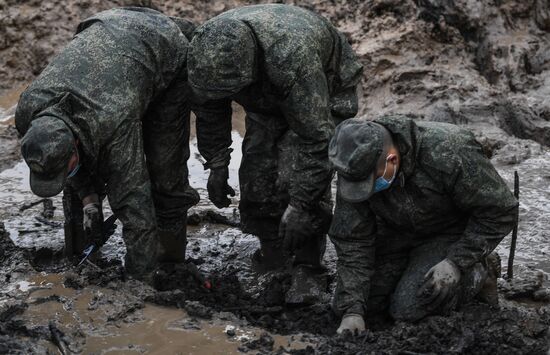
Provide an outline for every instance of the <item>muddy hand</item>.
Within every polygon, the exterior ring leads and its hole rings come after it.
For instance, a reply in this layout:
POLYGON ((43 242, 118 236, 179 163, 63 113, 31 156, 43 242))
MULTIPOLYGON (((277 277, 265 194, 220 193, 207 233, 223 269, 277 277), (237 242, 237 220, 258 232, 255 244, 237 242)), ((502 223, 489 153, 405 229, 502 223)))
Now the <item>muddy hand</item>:
POLYGON ((283 241, 284 248, 288 251, 293 251, 304 245, 315 233, 312 215, 307 211, 288 205, 281 219, 279 230, 279 236, 283 241))
POLYGON ((426 305, 428 309, 432 311, 440 307, 442 304, 455 296, 461 277, 460 269, 451 260, 445 259, 444 260, 435 265, 426 273, 423 285, 418 289, 417 296, 422 304, 426 305))
POLYGON ((89 203, 83 207, 83 225, 86 236, 88 241, 97 244, 101 244, 103 241, 103 222, 102 215, 100 212, 100 205, 96 203, 89 203))
POLYGON ((235 191, 229 186, 227 182, 228 178, 228 167, 222 167, 220 168, 212 168, 208 179, 207 186, 210 201, 218 208, 228 207, 230 205, 231 201, 227 196, 235 197, 235 191))
POLYGON ((365 331, 365 324, 364 320, 362 316, 358 314, 351 313, 343 316, 342 320, 338 329, 337 328, 337 333, 340 334, 347 330, 352 332, 352 333, 365 331))

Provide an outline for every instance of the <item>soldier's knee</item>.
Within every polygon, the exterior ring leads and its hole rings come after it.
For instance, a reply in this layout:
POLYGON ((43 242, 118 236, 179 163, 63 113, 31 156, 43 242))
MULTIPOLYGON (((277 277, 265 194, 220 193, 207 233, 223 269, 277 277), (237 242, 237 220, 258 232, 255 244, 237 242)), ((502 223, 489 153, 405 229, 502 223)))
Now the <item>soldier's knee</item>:
POLYGON ((398 290, 391 297, 389 312, 392 318, 396 320, 411 322, 417 321, 427 316, 429 313, 425 307, 421 304, 418 301, 415 290, 398 290))

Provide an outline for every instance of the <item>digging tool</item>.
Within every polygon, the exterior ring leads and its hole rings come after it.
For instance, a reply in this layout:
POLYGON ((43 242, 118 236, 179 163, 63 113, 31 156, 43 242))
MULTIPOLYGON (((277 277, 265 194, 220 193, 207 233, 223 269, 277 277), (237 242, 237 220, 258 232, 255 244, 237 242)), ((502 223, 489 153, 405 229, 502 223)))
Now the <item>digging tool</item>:
POLYGON ((20 212, 24 211, 28 209, 41 203, 45 203, 43 202, 48 199, 44 198, 36 201, 29 202, 22 205, 19 209, 20 212))
MULTIPOLYGON (((83 257, 77 266, 79 266, 85 262, 93 252, 95 252, 102 245, 106 242, 112 233, 104 232, 103 239, 100 244, 95 241, 88 245, 83 251, 83 257)), ((112 215, 106 219, 103 223, 103 231, 107 231, 111 230, 115 223, 117 219, 116 215, 112 215)))
MULTIPOLYGON (((510 251, 508 260, 507 277, 510 281, 513 277, 513 264, 515 253, 516 248, 517 238, 519 219, 519 207, 518 210, 518 214, 516 217, 516 224, 514 227, 512 234, 512 238, 510 247, 510 251)), ((519 176, 517 170, 514 173, 514 194, 515 198, 519 201, 519 176)))

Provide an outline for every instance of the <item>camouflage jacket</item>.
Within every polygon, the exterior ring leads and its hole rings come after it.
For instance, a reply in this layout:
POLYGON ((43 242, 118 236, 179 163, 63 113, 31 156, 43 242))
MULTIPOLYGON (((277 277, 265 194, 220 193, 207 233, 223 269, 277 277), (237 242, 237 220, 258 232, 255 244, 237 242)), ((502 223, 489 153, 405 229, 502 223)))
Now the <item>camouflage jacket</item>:
MULTIPOLYGON (((299 136, 300 155, 294 168, 295 180, 290 192, 292 205, 309 206, 318 201, 330 181, 331 173, 326 150, 334 128, 333 117, 348 118, 357 114, 357 98, 355 90, 362 73, 362 67, 343 35, 337 31, 329 21, 314 13, 298 7, 274 4, 242 7, 226 12, 211 20, 226 18, 236 19, 245 23, 254 33, 257 49, 257 77, 253 83, 232 98, 247 111, 260 114, 271 122, 260 122, 267 127, 289 126, 299 136)), ((221 100, 194 107, 194 111, 197 116, 197 133, 199 150, 207 162, 205 167, 212 167, 221 161, 221 165, 228 164, 231 139, 231 100, 221 100)))
POLYGON ((154 229, 155 219, 148 176, 144 161, 143 150, 142 120, 150 103, 166 89, 172 80, 182 73, 186 74, 186 58, 188 41, 174 21, 154 10, 142 8, 122 8, 102 12, 80 23, 74 38, 52 61, 21 96, 16 113, 16 126, 20 134, 24 135, 33 120, 45 115, 57 117, 62 120, 70 127, 78 141, 80 160, 83 167, 75 177, 70 179, 77 188, 80 196, 85 195, 93 183, 106 184, 109 203, 124 225, 125 231, 134 233, 137 240, 154 229))
POLYGON ((336 298, 338 312, 364 313, 369 291, 369 280, 374 270, 375 241, 385 233, 399 233, 405 239, 415 239, 419 241, 431 238, 453 236, 457 240, 448 251, 447 256, 462 270, 466 270, 491 252, 496 246, 511 230, 516 222, 518 202, 483 152, 481 147, 470 132, 453 125, 433 122, 415 122, 410 118, 396 116, 383 118, 376 121, 388 129, 397 143, 401 158, 399 173, 390 188, 375 194, 367 201, 360 203, 350 203, 338 198, 334 217, 329 234, 336 247, 338 258, 338 279, 342 286, 336 298))

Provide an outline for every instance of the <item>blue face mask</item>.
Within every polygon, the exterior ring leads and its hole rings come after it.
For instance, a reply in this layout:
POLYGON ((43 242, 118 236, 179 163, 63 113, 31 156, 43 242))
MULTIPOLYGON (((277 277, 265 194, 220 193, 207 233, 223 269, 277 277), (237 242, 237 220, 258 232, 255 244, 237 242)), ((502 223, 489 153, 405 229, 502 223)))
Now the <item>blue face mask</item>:
POLYGON ((386 163, 384 172, 381 177, 377 178, 375 182, 373 193, 376 193, 384 190, 389 188, 394 180, 396 175, 397 169, 394 168, 394 172, 392 177, 389 181, 384 178, 387 169, 388 163, 388 159, 386 159, 386 163))
POLYGON ((78 162, 74 169, 67 175, 67 178, 71 178, 75 176, 79 170, 80 166, 81 166, 80 162, 78 149, 75 144, 75 147, 77 156, 77 160, 78 162))
POLYGON ((80 164, 79 162, 74 169, 68 174, 67 178, 69 178, 74 177, 77 173, 81 165, 80 164))

